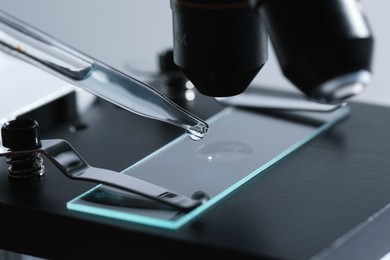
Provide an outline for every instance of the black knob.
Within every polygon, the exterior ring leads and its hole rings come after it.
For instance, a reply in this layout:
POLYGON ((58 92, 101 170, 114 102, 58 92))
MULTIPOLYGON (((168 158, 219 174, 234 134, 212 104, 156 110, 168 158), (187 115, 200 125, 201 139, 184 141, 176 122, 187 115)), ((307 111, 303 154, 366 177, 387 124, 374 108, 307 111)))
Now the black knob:
POLYGON ((26 119, 18 119, 9 121, 2 126, 1 133, 3 144, 4 147, 9 148, 11 152, 20 151, 20 153, 11 154, 5 158, 7 158, 7 163, 11 165, 8 169, 9 173, 9 177, 13 179, 24 180, 36 179, 36 177, 41 177, 44 173, 43 159, 40 156, 40 152, 34 151, 27 151, 37 149, 41 147, 41 142, 38 122, 32 119, 26 119))
POLYGON ((2 127, 1 132, 2 141, 4 147, 8 148, 13 151, 36 149, 41 148, 41 142, 39 130, 39 126, 38 122, 32 119, 17 119, 10 121, 6 122, 2 127))

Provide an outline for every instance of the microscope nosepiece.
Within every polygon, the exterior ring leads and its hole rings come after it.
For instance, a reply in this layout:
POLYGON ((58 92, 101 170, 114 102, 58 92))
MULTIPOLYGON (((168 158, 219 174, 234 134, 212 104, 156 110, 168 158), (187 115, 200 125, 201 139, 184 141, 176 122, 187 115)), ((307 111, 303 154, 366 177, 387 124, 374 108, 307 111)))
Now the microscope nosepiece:
POLYGON ((339 103, 362 92, 370 80, 374 40, 359 0, 268 0, 254 1, 248 0, 221 0, 217 1, 199 0, 170 0, 173 17, 174 61, 182 70, 186 76, 202 94, 215 97, 225 97, 239 94, 246 89, 268 59, 268 34, 283 74, 310 99, 324 103, 339 103))

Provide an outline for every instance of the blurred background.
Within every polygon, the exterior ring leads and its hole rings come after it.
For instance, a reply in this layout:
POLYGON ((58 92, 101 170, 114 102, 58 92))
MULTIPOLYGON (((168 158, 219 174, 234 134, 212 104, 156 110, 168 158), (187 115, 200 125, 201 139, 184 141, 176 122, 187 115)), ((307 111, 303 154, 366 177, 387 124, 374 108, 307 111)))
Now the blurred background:
MULTIPOLYGON (((167 49, 172 47, 172 25, 171 12, 169 0, 135 0, 129 1, 123 0, 101 1, 86 0, 80 1, 75 0, 59 1, 42 0, 28 1, 16 0, 10 1, 0 0, 0 9, 48 33, 62 41, 122 71, 142 80, 143 72, 152 73, 158 71, 158 54, 167 49)), ((371 25, 376 40, 372 82, 364 92, 352 100, 362 102, 367 102, 385 105, 390 105, 390 89, 387 76, 390 65, 390 36, 387 25, 390 2, 382 0, 372 0, 368 1, 361 1, 371 25)), ((269 49, 270 55, 269 60, 251 84, 255 86, 266 86, 291 91, 296 91, 290 82, 282 75, 271 44, 269 49)), ((7 88, 4 83, 1 88, 7 88)))

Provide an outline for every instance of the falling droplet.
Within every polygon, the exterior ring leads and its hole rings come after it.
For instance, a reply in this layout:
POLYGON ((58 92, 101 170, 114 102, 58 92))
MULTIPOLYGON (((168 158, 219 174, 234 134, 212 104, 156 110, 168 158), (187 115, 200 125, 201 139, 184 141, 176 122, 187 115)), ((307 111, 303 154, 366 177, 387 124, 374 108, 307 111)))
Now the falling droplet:
POLYGON ((190 127, 187 131, 188 136, 193 140, 196 141, 200 140, 207 134, 209 126, 207 124, 203 123, 198 123, 197 125, 190 127))

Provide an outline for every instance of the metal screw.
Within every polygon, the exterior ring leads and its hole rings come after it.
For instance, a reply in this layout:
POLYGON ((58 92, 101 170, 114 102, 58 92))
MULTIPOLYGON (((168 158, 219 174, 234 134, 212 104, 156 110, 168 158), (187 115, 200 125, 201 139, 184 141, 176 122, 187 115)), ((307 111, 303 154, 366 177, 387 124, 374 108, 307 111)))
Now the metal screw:
POLYGON ((17 119, 5 123, 1 129, 1 135, 4 147, 8 148, 11 151, 21 151, 21 153, 17 153, 6 157, 7 159, 7 163, 11 165, 8 169, 9 173, 9 177, 16 179, 28 179, 40 177, 44 174, 43 160, 40 156, 39 152, 33 151, 41 147, 39 128, 38 122, 32 119, 17 119), (27 150, 33 150, 30 152, 27 150))

